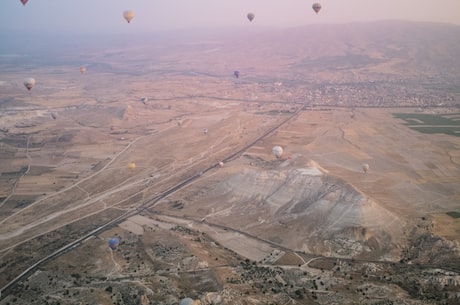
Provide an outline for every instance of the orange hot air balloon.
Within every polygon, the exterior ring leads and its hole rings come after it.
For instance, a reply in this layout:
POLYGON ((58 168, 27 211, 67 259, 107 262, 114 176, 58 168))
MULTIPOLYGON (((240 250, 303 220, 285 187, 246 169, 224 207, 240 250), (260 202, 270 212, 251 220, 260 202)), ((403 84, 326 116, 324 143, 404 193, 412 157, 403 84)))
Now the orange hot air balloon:
POLYGON ((84 66, 82 66, 78 69, 80 69, 81 74, 85 74, 86 72, 86 67, 84 66))
POLYGON ((134 163, 129 163, 128 166, 131 171, 134 171, 135 167, 136 169, 136 164, 134 163))
POLYGON ((127 10, 123 12, 123 16, 128 23, 130 23, 132 19, 133 19, 135 15, 133 11, 131 10, 127 10))

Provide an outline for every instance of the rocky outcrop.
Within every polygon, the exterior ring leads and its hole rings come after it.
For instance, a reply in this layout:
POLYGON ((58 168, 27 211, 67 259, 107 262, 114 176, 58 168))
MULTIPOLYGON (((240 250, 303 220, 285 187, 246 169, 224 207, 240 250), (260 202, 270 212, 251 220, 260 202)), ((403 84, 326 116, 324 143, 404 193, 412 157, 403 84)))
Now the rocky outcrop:
POLYGON ((304 168, 297 168, 270 170, 259 168, 246 169, 213 188, 213 196, 219 197, 219 209, 227 211, 213 216, 215 221, 236 228, 243 228, 247 232, 294 249, 334 256, 375 258, 392 256, 395 260, 399 257, 395 245, 401 242, 401 234, 404 223, 399 217, 376 202, 345 181, 329 175, 318 167, 311 166, 304 168))

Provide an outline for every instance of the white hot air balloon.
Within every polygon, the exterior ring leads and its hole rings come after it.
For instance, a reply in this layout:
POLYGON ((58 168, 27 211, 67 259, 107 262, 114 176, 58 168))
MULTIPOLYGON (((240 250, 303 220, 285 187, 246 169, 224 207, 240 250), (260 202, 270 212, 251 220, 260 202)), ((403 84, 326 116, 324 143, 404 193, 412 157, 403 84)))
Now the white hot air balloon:
POLYGON ((24 80, 24 86, 30 91, 32 89, 36 82, 34 78, 28 78, 24 80))
POLYGON ((283 148, 280 146, 274 146, 272 149, 272 153, 275 157, 280 158, 282 156, 283 152, 283 148))
POLYGON ((363 163, 365 164, 362 164, 362 169, 364 173, 367 173, 369 169, 369 165, 367 163, 363 163))
POLYGON ((195 303, 193 299, 189 298, 185 298, 181 300, 179 304, 180 305, 194 305, 195 303))

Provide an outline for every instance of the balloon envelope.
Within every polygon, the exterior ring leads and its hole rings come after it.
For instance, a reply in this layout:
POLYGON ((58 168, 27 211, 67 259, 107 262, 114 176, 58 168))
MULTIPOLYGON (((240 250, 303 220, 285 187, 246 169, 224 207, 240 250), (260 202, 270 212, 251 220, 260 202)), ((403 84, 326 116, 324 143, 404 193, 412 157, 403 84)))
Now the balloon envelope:
POLYGON ((33 87, 35 84, 36 83, 34 78, 28 78, 24 80, 24 86, 30 91, 33 87))
POLYGON ((369 165, 366 163, 365 162, 362 166, 362 168, 365 174, 366 172, 367 174, 367 172, 369 169, 369 165))
POLYGON ((128 166, 131 171, 132 171, 136 168, 136 164, 134 163, 129 163, 128 166))
POLYGON ((235 70, 237 71, 234 71, 234 76, 237 78, 239 78, 239 71, 235 70))
POLYGON ((280 158, 283 152, 283 148, 280 146, 274 146, 272 149, 272 153, 275 157, 280 158))
POLYGON ((321 8, 321 4, 317 3, 314 3, 312 6, 313 10, 317 13, 319 12, 321 8))
POLYGON ((84 74, 86 71, 86 67, 85 66, 81 66, 80 69, 81 74, 84 74))
POLYGON ((248 13, 247 16, 248 19, 251 23, 255 17, 256 16, 252 13, 248 13))
POLYGON ((133 11, 131 10, 127 10, 123 12, 123 16, 128 23, 133 19, 135 15, 133 11))
POLYGON ((179 304, 180 305, 192 305, 194 304, 194 300, 190 298, 185 298, 181 300, 179 304))
POLYGON ((25 4, 29 1, 27 0, 20 0, 23 5, 27 5, 25 4))
POLYGON ((119 245, 119 239, 117 238, 110 238, 108 242, 109 246, 112 250, 115 250, 119 245))

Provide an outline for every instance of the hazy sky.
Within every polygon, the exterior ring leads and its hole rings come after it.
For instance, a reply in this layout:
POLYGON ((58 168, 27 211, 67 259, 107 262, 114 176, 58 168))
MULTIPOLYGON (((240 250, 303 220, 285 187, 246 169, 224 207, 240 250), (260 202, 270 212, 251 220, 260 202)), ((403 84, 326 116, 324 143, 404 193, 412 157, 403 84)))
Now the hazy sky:
POLYGON ((338 23, 393 19, 442 22, 460 24, 460 0, 328 0, 318 1, 324 6, 317 16, 310 7, 314 1, 298 0, 30 0, 25 7, 17 0, 0 0, 0 33, 16 31, 32 33, 77 33, 84 34, 88 32, 103 33, 147 32, 196 27, 249 26, 246 16, 247 12, 252 12, 257 16, 250 26, 274 26, 285 27, 300 26, 315 23, 338 23), (122 12, 127 9, 135 10, 136 16, 129 26, 122 18, 122 12))

